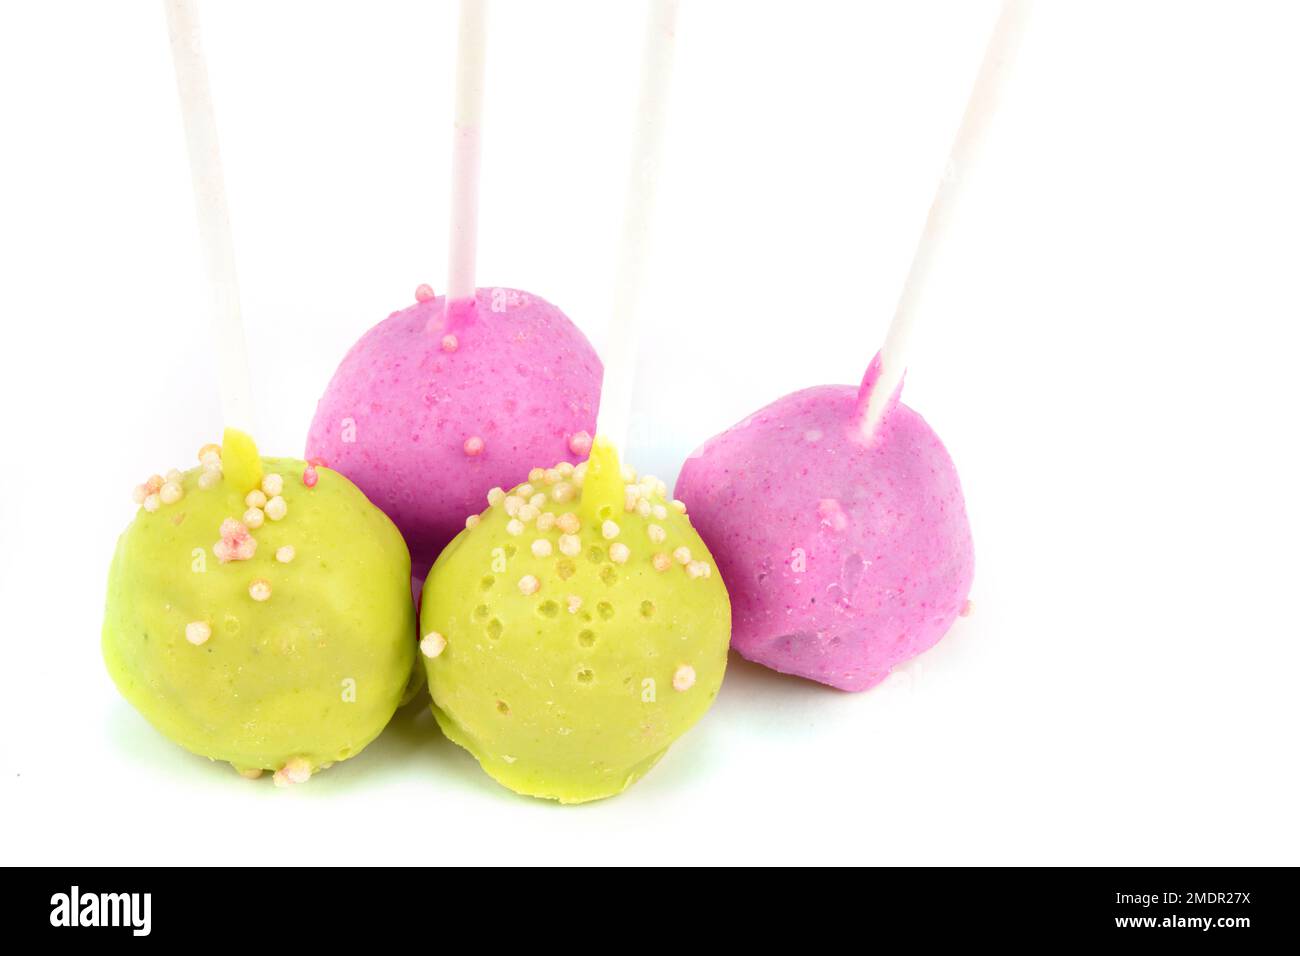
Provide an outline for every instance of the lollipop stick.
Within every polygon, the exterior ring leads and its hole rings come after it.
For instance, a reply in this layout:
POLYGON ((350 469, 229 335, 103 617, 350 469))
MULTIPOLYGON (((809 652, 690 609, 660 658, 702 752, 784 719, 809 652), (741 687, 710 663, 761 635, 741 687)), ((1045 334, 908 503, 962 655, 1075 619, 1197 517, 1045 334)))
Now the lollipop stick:
POLYGON ((451 326, 454 320, 472 315, 476 290, 475 280, 481 123, 486 49, 486 0, 460 0, 455 82, 448 281, 448 290, 445 301, 446 325, 451 326))
POLYGON ((877 426, 906 369, 907 352, 931 270, 948 231, 959 196, 959 187, 964 173, 977 158, 990 120, 1006 80, 1029 13, 1029 0, 1005 0, 998 21, 994 27, 960 127, 950 153, 946 172, 933 201, 893 318, 882 347, 880 371, 868 397, 862 423, 863 434, 869 437, 877 426))
POLYGON ((226 426, 252 432, 253 405, 246 343, 241 316, 236 269, 215 118, 200 37, 199 20, 194 0, 164 0, 164 5, 188 149, 200 239, 211 289, 211 322, 217 356, 221 407, 226 426))
POLYGON ((612 311, 606 346, 603 383, 596 431, 611 440, 616 447, 626 449, 632 404, 641 293, 661 152, 674 49, 677 0, 650 0, 631 161, 615 275, 612 311))

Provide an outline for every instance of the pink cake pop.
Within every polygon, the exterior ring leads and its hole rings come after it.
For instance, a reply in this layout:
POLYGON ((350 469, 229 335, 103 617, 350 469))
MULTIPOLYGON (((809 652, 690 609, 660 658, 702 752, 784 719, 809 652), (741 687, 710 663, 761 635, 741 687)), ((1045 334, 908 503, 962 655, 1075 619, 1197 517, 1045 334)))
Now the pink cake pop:
POLYGON ((965 607, 973 575, 973 548, 958 476, 943 444, 920 416, 894 399, 871 439, 864 438, 861 425, 881 364, 877 357, 857 391, 850 386, 817 386, 781 398, 708 442, 685 462, 675 492, 688 505, 693 524, 712 552, 731 596, 733 612, 732 647, 751 661, 847 690, 865 690, 885 678, 893 667, 937 643, 965 607))
POLYGON ((439 298, 427 284, 416 289, 416 303, 372 328, 346 355, 320 401, 307 438, 307 458, 319 458, 348 477, 397 524, 408 542, 416 575, 421 577, 440 551, 481 506, 483 495, 493 486, 512 487, 538 462, 583 461, 590 450, 602 375, 601 363, 585 337, 556 307, 534 295, 507 288, 475 289, 475 267, 479 153, 485 45, 485 4, 480 0, 462 0, 459 21, 452 170, 449 291, 439 298))
MULTIPOLYGON (((920 296, 957 196, 955 176, 945 178, 934 201, 885 344, 856 391, 848 385, 811 388, 779 399, 705 444, 684 464, 676 488, 728 585, 733 607, 732 646, 752 661, 848 690, 866 690, 883 680, 894 667, 934 645, 967 608, 974 566, 971 537, 958 476, 942 443, 920 416, 899 402, 907 344, 919 310, 920 296)), ((1006 0, 950 156, 949 168, 963 172, 972 162, 1027 15, 1025 0, 1006 0)))

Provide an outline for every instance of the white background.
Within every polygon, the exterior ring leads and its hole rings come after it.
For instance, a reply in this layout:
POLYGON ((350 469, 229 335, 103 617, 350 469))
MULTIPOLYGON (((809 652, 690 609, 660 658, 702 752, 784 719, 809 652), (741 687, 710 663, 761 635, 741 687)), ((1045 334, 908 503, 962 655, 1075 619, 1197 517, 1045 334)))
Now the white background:
MULTIPOLYGON (((1300 648, 1295 367, 1300 274, 1297 10, 1286 3, 1088 2, 1042 3, 929 293, 904 396, 942 435, 963 476, 977 549, 976 614, 878 690, 851 696, 733 660, 716 707, 645 780, 617 799, 571 809, 514 796, 496 785, 415 705, 364 753, 290 792, 246 781, 163 740, 117 695, 99 659, 105 574, 116 536, 133 516, 128 489, 150 472, 185 463, 221 429, 184 147, 161 9, 155 2, 4 3, 0 16, 0 693, 4 862, 81 863, 847 862, 870 863, 1296 864, 1300 648)), ((632 459, 669 480, 695 445, 787 391, 823 382, 856 383, 882 337, 997 6, 991 2, 730 2, 685 0, 632 459)), ((349 343, 428 282, 444 289, 452 7, 442 3, 240 2, 202 4, 265 452, 299 455, 316 399, 349 343)), ((518 286, 552 299, 601 347, 636 79, 642 3, 499 2, 492 8, 479 284, 518 286)))

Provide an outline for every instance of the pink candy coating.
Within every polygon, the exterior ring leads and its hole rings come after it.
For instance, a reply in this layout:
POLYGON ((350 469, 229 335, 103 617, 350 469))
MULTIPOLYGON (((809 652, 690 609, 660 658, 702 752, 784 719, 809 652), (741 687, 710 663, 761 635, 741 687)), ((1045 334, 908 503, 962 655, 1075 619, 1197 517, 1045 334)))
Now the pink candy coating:
POLYGON ((866 690, 883 680, 894 667, 936 644, 966 606, 974 570, 973 547, 958 475, 942 443, 919 414, 894 400, 871 439, 863 439, 859 426, 865 396, 879 370, 876 360, 858 391, 849 386, 818 386, 783 397, 702 446, 684 465, 675 492, 687 504, 691 520, 714 556, 729 591, 733 613, 732 646, 747 659, 849 691, 866 690))
POLYGON ((538 464, 581 460, 570 452, 568 437, 583 430, 593 433, 603 368, 589 342, 561 311, 536 295, 509 289, 478 289, 475 303, 457 307, 445 317, 443 295, 427 299, 390 316, 366 333, 345 356, 319 403, 306 442, 306 456, 320 456, 355 483, 403 531, 418 574, 424 571, 470 516, 484 510, 489 488, 515 486, 538 464), (444 336, 455 335, 456 349, 444 350, 444 336))

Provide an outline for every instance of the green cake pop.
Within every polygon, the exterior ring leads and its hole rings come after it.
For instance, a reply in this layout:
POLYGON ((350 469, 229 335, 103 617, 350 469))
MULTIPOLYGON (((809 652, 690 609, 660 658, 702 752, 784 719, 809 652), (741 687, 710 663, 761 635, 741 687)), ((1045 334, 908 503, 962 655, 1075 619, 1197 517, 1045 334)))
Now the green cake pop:
POLYGON ((618 794, 644 774, 710 706, 722 683, 730 630, 730 607, 726 589, 681 503, 666 500, 664 483, 621 468, 614 447, 599 438, 587 463, 532 470, 528 482, 508 492, 493 488, 484 513, 467 518, 466 527, 438 558, 425 583, 421 616, 421 643, 436 720, 448 738, 471 752, 490 776, 515 792, 574 804, 618 794))
POLYGON ((261 458, 248 435, 227 429, 222 446, 204 446, 200 468, 153 477, 134 491, 142 510, 120 538, 110 571, 102 647, 109 673, 124 696, 161 733, 196 754, 228 762, 248 777, 274 770, 277 784, 304 782, 313 772, 356 754, 381 732, 395 711, 412 676, 416 636, 408 551, 396 527, 346 478, 324 466, 291 459, 261 458))

